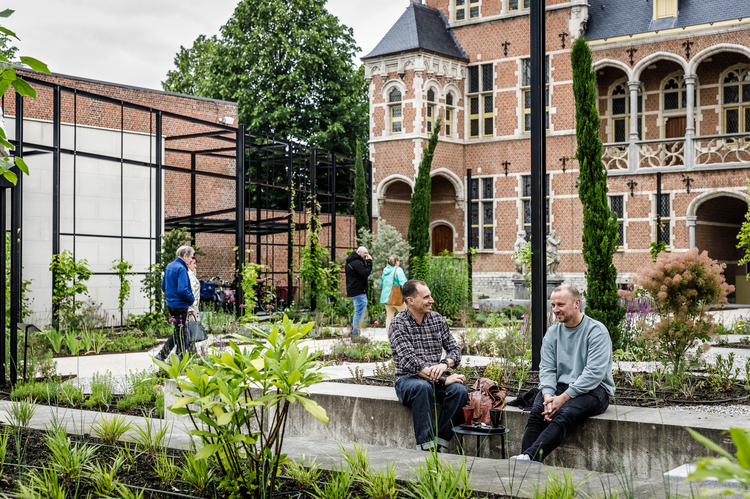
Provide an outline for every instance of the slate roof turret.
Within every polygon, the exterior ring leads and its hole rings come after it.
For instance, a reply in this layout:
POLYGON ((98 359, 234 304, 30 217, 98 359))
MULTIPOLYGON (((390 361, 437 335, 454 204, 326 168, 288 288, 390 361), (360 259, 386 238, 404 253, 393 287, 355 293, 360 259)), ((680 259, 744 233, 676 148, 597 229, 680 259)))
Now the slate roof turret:
POLYGON ((362 58, 364 60, 381 56, 416 50, 423 50, 462 60, 469 61, 469 57, 464 51, 449 28, 447 20, 441 10, 429 7, 421 4, 411 3, 406 10, 385 36, 371 52, 362 58))

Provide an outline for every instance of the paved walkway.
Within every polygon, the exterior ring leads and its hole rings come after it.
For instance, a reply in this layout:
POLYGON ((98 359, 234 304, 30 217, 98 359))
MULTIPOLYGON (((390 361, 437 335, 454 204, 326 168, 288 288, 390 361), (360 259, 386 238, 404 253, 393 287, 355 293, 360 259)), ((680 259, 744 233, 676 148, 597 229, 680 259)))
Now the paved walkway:
MULTIPOLYGON (((543 486, 549 474, 564 472, 572 477, 573 483, 585 482, 577 487, 591 497, 623 497, 626 488, 634 493, 633 497, 647 499, 673 497, 675 493, 689 493, 688 485, 668 481, 629 479, 626 470, 619 474, 598 473, 567 469, 549 468, 543 465, 505 460, 470 458, 466 461, 472 475, 472 484, 476 491, 532 498, 534 486, 543 486)), ((342 455, 339 445, 353 452, 352 442, 340 442, 302 437, 286 437, 282 451, 292 459, 313 460, 326 470, 341 469, 342 455)), ((108 418, 114 416, 91 411, 59 408, 39 405, 28 427, 44 430, 54 423, 65 424, 69 434, 91 433, 91 426, 100 418, 108 418)), ((389 462, 396 464, 396 477, 406 480, 414 480, 414 469, 425 462, 425 453, 421 451, 365 445, 371 469, 384 470, 389 462)), ((179 423, 172 425, 162 420, 153 419, 151 423, 155 431, 167 424, 166 445, 174 449, 188 449, 191 445, 191 437, 179 423)), ((463 457, 459 455, 441 454, 441 458, 455 469, 463 457)), ((0 401, 0 421, 7 424, 10 401, 0 401)), ((144 417, 125 416, 130 423, 143 429, 148 426, 144 417)), ((123 439, 134 441, 135 430, 130 430, 123 439)))

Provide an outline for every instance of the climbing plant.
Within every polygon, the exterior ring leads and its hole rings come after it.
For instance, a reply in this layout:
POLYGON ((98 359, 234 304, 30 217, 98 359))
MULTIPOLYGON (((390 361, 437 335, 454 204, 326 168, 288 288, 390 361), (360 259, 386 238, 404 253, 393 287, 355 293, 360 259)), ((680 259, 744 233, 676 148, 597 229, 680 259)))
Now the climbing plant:
POLYGON ((128 276, 134 275, 132 271, 133 264, 121 259, 119 260, 114 260, 111 269, 117 274, 120 284, 120 288, 118 296, 118 303, 120 314, 123 314, 124 305, 130 295, 130 283, 128 279, 128 276))

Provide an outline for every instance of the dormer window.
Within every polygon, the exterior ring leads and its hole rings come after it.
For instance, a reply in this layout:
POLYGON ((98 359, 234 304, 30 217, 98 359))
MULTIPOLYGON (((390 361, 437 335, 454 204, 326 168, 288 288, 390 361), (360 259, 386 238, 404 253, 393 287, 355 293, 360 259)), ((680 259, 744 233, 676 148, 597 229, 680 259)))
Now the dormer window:
POLYGON ((677 16, 678 8, 678 0, 654 0, 654 19, 659 19, 673 17, 677 16))

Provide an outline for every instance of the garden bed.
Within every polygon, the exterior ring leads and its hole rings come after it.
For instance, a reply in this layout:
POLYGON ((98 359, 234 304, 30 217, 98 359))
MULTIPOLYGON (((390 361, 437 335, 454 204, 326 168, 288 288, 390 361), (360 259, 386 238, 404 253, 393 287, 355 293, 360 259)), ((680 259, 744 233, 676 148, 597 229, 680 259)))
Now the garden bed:
POLYGON ((31 401, 37 404, 52 405, 62 408, 96 410, 101 412, 137 416, 149 414, 162 419, 164 415, 164 398, 160 383, 154 372, 142 371, 129 374, 125 378, 124 393, 115 393, 116 385, 114 377, 108 372, 101 375, 94 375, 90 388, 91 393, 85 395, 80 387, 68 382, 76 377, 37 379, 26 383, 20 382, 9 392, 0 390, 0 400, 31 401))
MULTIPOLYGON (((745 382, 729 375, 723 377, 712 372, 701 374, 686 374, 681 377, 674 388, 675 382, 670 381, 670 375, 659 370, 651 372, 626 372, 616 371, 613 376, 617 388, 616 395, 610 402, 622 406, 645 407, 659 407, 675 405, 750 405, 750 392, 745 382)), ((350 378, 331 380, 333 382, 374 386, 394 386, 394 374, 391 363, 377 364, 374 376, 365 376, 355 367, 350 378)), ((525 374, 526 378, 519 387, 518 382, 511 386, 501 384, 507 391, 509 396, 516 397, 530 389, 538 387, 538 372, 529 371, 525 374)), ((467 379, 465 385, 469 391, 477 379, 485 375, 486 366, 462 367, 456 371, 465 375, 467 379)), ((491 371, 487 377, 495 377, 491 371)))
MULTIPOLYGON (((142 446, 117 444, 109 445, 94 437, 68 436, 68 454, 59 455, 51 450, 45 438, 46 432, 34 429, 6 427, 2 428, 7 434, 7 451, 0 479, 0 491, 17 494, 19 482, 27 486, 30 482, 28 472, 41 472, 44 467, 59 476, 58 485, 67 492, 67 497, 102 497, 95 484, 95 480, 108 481, 93 468, 100 464, 106 471, 118 457, 123 461, 117 474, 117 480, 135 491, 142 490, 146 492, 143 497, 160 498, 171 498, 183 496, 214 497, 228 497, 212 489, 204 495, 179 477, 185 466, 185 453, 163 448, 161 452, 147 452, 142 446), (84 455, 81 450, 93 449, 91 455, 82 459, 80 471, 63 472, 64 468, 71 470, 75 465, 75 457, 84 455)), ((53 493, 50 480, 46 485, 51 498, 53 493)), ((120 496, 119 492, 113 492, 111 496, 120 496)))

